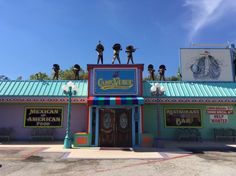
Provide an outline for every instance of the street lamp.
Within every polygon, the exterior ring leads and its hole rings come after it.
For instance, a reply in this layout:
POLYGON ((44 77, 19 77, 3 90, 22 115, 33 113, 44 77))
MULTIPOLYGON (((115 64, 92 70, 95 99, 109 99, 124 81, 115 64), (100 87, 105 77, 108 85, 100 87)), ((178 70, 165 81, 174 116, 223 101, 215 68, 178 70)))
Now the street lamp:
POLYGON ((155 83, 150 89, 150 91, 153 96, 157 96, 164 95, 165 91, 166 91, 164 87, 159 85, 159 83, 155 83))
POLYGON ((69 81, 67 84, 62 86, 63 93, 67 95, 68 97, 68 107, 67 122, 66 135, 64 139, 64 148, 66 149, 71 148, 72 144, 71 135, 70 125, 71 109, 71 99, 72 95, 76 95, 77 91, 78 93, 78 88, 76 86, 73 82, 69 81))

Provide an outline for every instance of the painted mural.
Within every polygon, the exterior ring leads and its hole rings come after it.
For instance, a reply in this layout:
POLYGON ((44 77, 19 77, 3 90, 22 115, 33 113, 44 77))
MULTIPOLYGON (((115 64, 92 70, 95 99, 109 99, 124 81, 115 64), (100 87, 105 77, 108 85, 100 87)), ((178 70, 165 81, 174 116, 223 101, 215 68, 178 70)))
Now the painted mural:
POLYGON ((193 49, 190 48, 186 49, 181 49, 180 53, 181 55, 181 64, 182 80, 185 81, 233 81, 232 58, 231 60, 230 49, 203 49, 195 48, 193 49))

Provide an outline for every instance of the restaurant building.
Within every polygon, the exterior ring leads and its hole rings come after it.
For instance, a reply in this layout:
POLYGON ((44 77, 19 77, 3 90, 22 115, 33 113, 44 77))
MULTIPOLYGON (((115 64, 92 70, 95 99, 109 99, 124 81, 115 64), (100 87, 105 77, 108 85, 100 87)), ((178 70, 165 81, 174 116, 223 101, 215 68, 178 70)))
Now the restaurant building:
MULTIPOLYGON (((196 68, 187 62, 188 69, 192 69, 192 73, 193 78, 183 75, 183 81, 144 81, 142 76, 144 67, 143 64, 136 64, 128 65, 124 64, 102 65, 87 65, 88 72, 89 76, 88 80, 83 80, 71 81, 77 86, 79 91, 72 98, 71 119, 70 123, 74 146, 126 147, 145 146, 153 146, 157 140, 176 140, 176 133, 178 129, 186 128, 198 130, 203 140, 214 140, 213 128, 235 128, 236 124, 236 84, 232 75, 233 71, 232 64, 226 68, 220 68, 221 75, 215 73, 209 76, 218 76, 217 79, 211 77, 208 81, 207 70, 202 74, 197 75, 196 68), (151 91, 154 85, 158 88, 162 88, 163 92, 159 94, 151 91), (221 73, 223 69, 230 70, 229 74, 221 73), (200 80, 200 76, 204 76, 200 80)), ((69 81, 55 80, 38 80, 34 81, 0 81, 0 139, 4 138, 7 129, 11 140, 29 141, 33 140, 35 130, 53 130, 53 139, 61 141, 64 139, 67 126, 66 123, 68 111, 68 98, 63 92, 62 87, 69 81)), ((216 50, 206 50, 212 54, 219 55, 216 50)), ((198 56, 205 52, 206 48, 197 52, 198 56)), ((182 73, 190 74, 186 70, 182 70, 182 73)), ((184 60, 182 60, 182 65, 185 65, 184 60)), ((195 64, 196 59, 191 63, 195 64)))

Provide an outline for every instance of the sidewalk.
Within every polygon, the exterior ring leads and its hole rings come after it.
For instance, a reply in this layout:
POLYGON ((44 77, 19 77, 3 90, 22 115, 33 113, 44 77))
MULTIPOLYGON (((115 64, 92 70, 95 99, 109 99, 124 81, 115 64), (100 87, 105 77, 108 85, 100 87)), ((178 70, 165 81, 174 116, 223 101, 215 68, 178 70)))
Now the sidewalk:
POLYGON ((188 142, 166 141, 161 141, 156 148, 110 148, 90 147, 86 147, 67 149, 63 149, 63 143, 53 143, 49 144, 41 143, 28 143, 30 142, 22 143, 10 143, 0 144, 0 160, 13 159, 25 159, 29 157, 38 153, 62 153, 60 159, 149 159, 153 160, 158 159, 166 159, 178 157, 188 156, 192 154, 192 150, 215 150, 215 151, 231 147, 231 148, 236 150, 236 143, 227 143, 207 141, 201 142, 188 142))
POLYGON ((62 157, 59 159, 162 159, 163 157, 155 148, 151 149, 150 148, 143 151, 143 149, 138 151, 137 152, 132 149, 124 148, 126 149, 117 149, 113 150, 112 148, 103 150, 102 151, 100 147, 88 147, 78 148, 68 149, 64 149, 62 144, 53 144, 55 145, 46 144, 40 145, 42 144, 32 144, 34 145, 26 144, 28 145, 20 144, 3 144, 5 145, 0 145, 0 152, 8 153, 10 155, 4 155, 1 159, 1 153, 0 156, 0 160, 4 158, 12 158, 13 155, 16 159, 18 155, 22 156, 17 158, 26 158, 38 152, 49 153, 62 153, 62 157))

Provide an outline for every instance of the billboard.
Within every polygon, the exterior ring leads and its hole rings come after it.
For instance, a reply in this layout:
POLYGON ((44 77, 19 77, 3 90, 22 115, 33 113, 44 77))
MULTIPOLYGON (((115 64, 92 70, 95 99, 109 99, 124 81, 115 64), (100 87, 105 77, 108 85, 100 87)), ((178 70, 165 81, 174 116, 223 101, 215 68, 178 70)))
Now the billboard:
POLYGON ((94 87, 93 94, 96 95, 110 96, 113 95, 138 95, 138 73, 136 68, 132 69, 116 68, 115 69, 111 68, 107 69, 95 68, 94 71, 94 77, 93 75, 94 81, 93 83, 94 87))
POLYGON ((181 63, 180 64, 181 68, 182 80, 185 81, 232 81, 234 80, 233 76, 232 61, 231 52, 229 48, 220 48, 216 49, 210 48, 183 48, 181 49, 180 50, 180 59, 181 63))
POLYGON ((60 128, 62 127, 63 119, 63 107, 25 107, 24 126, 24 127, 37 128, 60 128))
POLYGON ((193 128, 193 127, 198 128, 202 126, 201 111, 200 109, 191 109, 186 108, 184 109, 181 108, 177 109, 165 109, 165 126, 168 127, 175 127, 175 128, 179 127, 186 128, 188 127, 193 128))

